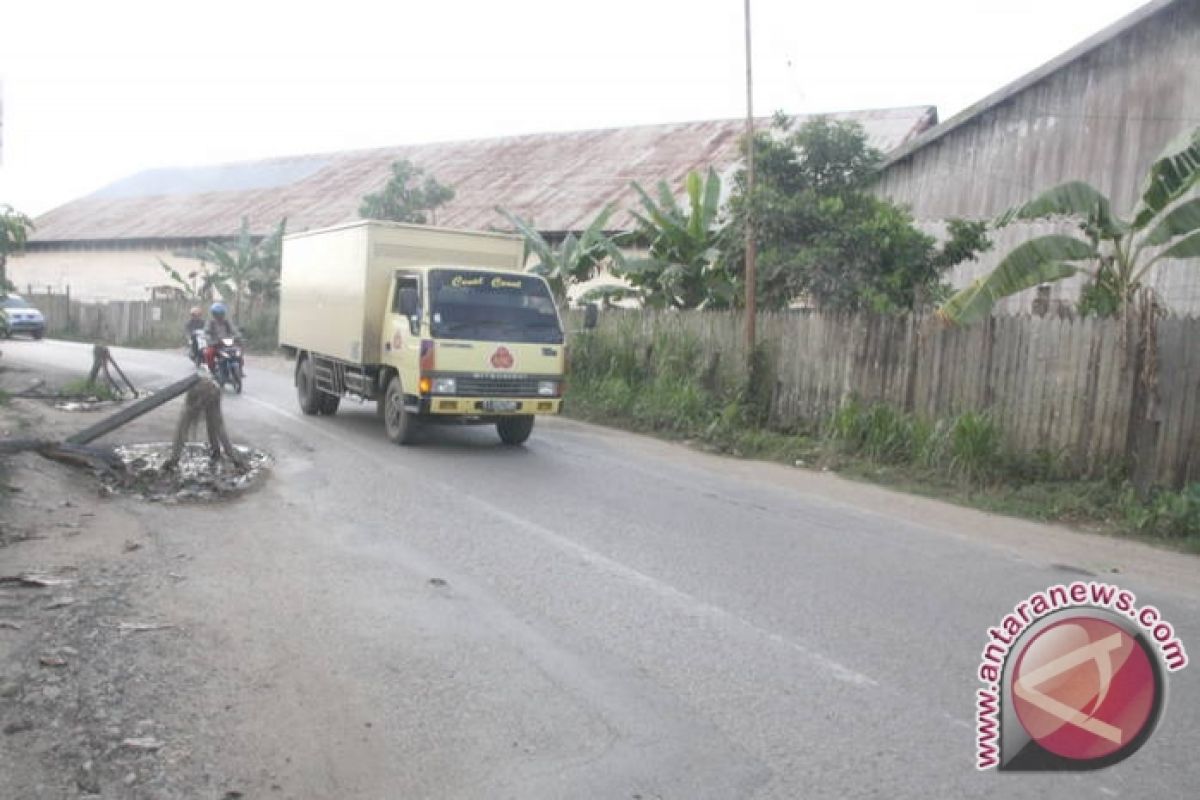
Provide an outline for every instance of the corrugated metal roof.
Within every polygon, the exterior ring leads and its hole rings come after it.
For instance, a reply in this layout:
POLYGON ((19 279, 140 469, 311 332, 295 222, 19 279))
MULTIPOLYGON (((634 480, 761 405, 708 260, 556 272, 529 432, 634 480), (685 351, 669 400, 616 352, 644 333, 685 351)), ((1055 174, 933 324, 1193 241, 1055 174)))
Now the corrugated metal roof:
MULTIPOLYGON (((233 235, 244 216, 255 233, 266 233, 285 215, 291 232, 357 220, 360 198, 383 187, 394 161, 406 158, 457 192, 454 200, 437 211, 438 225, 469 229, 510 228, 494 208, 499 204, 546 231, 583 230, 608 203, 616 202, 621 210, 636 205, 631 180, 650 187, 662 179, 677 187, 689 171, 712 168, 728 174, 738 161, 737 142, 744 129, 744 120, 721 120, 429 144, 283 158, 192 168, 158 169, 139 173, 40 216, 32 243, 211 238, 233 235)), ((861 122, 872 144, 888 153, 936 123, 936 111, 932 106, 832 113, 830 117, 861 122)), ((611 221, 614 229, 630 226, 630 218, 622 211, 611 221)))

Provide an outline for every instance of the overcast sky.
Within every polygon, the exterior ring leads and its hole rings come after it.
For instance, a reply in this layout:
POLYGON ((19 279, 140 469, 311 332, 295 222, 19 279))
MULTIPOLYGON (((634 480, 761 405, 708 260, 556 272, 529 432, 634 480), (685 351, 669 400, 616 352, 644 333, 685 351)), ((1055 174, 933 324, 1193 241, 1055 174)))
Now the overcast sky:
MULTIPOLYGON (((210 0, 194 3, 129 0, 15 0, 0 10, 0 76, 3 105, 0 201, 36 215, 123 177, 150 167, 202 164, 302 153, 563 130, 736 117, 745 115, 743 0, 505 0, 405 0, 320 3, 210 0)), ((752 0, 755 111, 799 113, 934 104, 943 120, 1143 5, 1142 0, 871 0, 752 0)))

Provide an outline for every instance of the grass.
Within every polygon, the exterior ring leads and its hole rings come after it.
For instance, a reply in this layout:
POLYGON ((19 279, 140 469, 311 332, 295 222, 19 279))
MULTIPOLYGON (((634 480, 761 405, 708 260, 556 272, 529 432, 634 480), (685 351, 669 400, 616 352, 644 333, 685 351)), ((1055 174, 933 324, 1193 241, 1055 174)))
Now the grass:
POLYGON ((120 399, 120 395, 108 384, 98 382, 94 384, 90 384, 85 377, 68 382, 58 392, 66 397, 88 397, 103 401, 120 399))
POLYGON ((1182 550, 1200 553, 1200 483, 1178 490, 1156 489, 1144 498, 1129 484, 1122 466, 1099 478, 1080 478, 1064 454, 1043 451, 1027 455, 1008 450, 1002 428, 988 414, 970 411, 943 419, 929 420, 887 406, 851 400, 829 416, 793 430, 771 429, 763 402, 764 387, 773 380, 768 363, 756 363, 751 379, 740 384, 726 376, 714 376, 697 342, 683 333, 657 334, 644 346, 626 331, 582 336, 572 343, 571 386, 566 407, 572 417, 689 442, 715 452, 835 470, 847 476, 996 513, 1084 526, 1096 531, 1147 540, 1182 550))

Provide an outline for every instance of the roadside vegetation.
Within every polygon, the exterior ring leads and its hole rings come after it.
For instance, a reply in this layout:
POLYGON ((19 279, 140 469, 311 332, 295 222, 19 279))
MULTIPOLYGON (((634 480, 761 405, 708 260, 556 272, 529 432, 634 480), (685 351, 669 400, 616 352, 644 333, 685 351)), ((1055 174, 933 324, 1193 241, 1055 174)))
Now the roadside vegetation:
POLYGON ((388 180, 378 192, 365 195, 360 204, 359 215, 365 219, 390 221, 413 224, 437 224, 436 214, 439 207, 453 200, 455 193, 454 188, 441 184, 434 176, 426 176, 423 169, 416 166, 405 158, 392 163, 392 173, 388 180))
POLYGON ((120 394, 115 391, 110 385, 99 381, 90 383, 87 378, 80 378, 64 384, 57 392, 64 397, 85 397, 99 401, 108 401, 122 399, 120 394))
POLYGON ((9 255, 21 252, 35 227, 31 217, 6 204, 0 204, 0 296, 16 290, 16 286, 7 278, 6 266, 9 255))
POLYGON ((1082 315, 1115 316, 1124 313, 1139 294, 1154 293, 1144 282, 1151 268, 1163 259, 1190 260, 1200 258, 1200 197, 1185 199, 1200 180, 1200 127, 1175 139, 1151 166, 1131 216, 1124 220, 1113 211, 1114 201, 1089 184, 1075 180, 1050 189, 1029 202, 1005 212, 994 223, 997 228, 1018 221, 1064 221, 1076 224, 1078 235, 1049 234, 1030 239, 1009 252, 992 271, 949 298, 937 313, 950 324, 972 324, 988 317, 997 301, 1026 289, 1078 275, 1087 280, 1076 308, 1082 315))
POLYGON ((883 405, 850 401, 833 414, 784 429, 772 423, 769 412, 771 373, 766 354, 756 353, 748 379, 724 371, 719 363, 705 362, 701 342, 685 333, 657 333, 648 345, 637 346, 630 330, 582 333, 573 339, 568 412, 573 417, 689 442, 708 451, 826 470, 998 513, 1085 526, 1091 530, 1148 539, 1176 548, 1200 553, 1200 483, 1175 491, 1159 488, 1144 494, 1134 489, 1126 465, 1114 465, 1106 475, 1080 479, 1065 455, 1049 452, 1018 454, 1006 446, 1004 432, 986 413, 968 412, 941 419, 927 419, 883 405))

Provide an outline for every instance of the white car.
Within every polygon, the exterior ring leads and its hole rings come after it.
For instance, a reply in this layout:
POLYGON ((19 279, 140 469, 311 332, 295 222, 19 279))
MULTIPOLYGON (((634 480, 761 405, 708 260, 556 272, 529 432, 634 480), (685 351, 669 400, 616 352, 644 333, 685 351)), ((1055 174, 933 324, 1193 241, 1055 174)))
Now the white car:
POLYGON ((45 320, 43 314, 18 295, 10 294, 0 298, 0 335, 8 338, 19 333, 25 333, 30 335, 35 339, 41 339, 45 332, 45 320))

